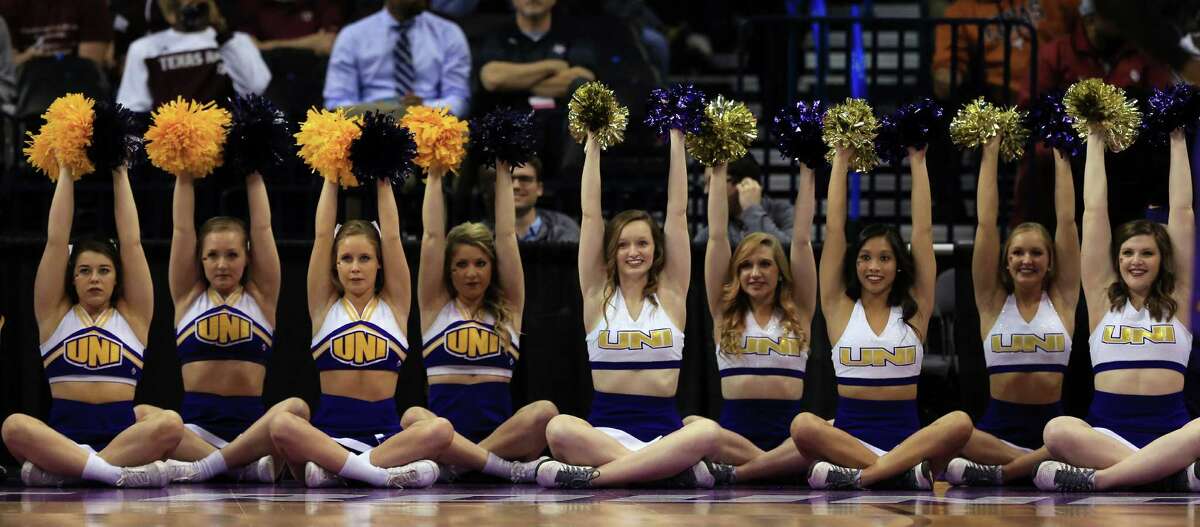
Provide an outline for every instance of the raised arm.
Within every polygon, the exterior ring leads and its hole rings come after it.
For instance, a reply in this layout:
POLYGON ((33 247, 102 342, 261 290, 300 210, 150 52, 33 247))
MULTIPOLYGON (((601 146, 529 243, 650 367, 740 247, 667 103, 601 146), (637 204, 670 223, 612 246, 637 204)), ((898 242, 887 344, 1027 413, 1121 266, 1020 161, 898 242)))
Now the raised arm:
POLYGON ((819 269, 821 306, 827 320, 849 299, 845 295, 845 285, 842 273, 842 262, 847 246, 845 235, 847 208, 847 179, 850 151, 838 148, 832 163, 831 173, 828 189, 825 227, 821 259, 819 269))
POLYGON ((426 180, 422 208, 422 223, 423 227, 418 274, 418 300, 422 326, 433 323, 433 316, 450 300, 443 274, 446 243, 446 225, 445 203, 442 185, 445 169, 429 169, 426 180))
POLYGON ((1196 241, 1194 220, 1192 179, 1186 141, 1182 130, 1178 129, 1172 132, 1170 139, 1169 208, 1168 229, 1174 248, 1176 267, 1175 271, 1176 279, 1175 290, 1173 295, 1181 309, 1179 319, 1191 329, 1188 315, 1194 277, 1194 254, 1196 241))
POLYGON ((708 231, 705 260, 705 289, 709 309, 715 323, 719 326, 721 322, 718 318, 721 314, 721 299, 725 283, 728 279, 731 254, 730 242, 728 236, 728 207, 727 164, 722 164, 705 169, 709 177, 707 213, 708 231))
POLYGON ((380 178, 376 184, 378 219, 380 227, 381 247, 384 278, 384 296, 401 327, 406 326, 411 307, 411 277, 401 239, 398 209, 390 180, 380 178))
POLYGON ((925 149, 917 150, 909 147, 909 158, 912 183, 911 198, 912 234, 910 244, 916 270, 914 280, 913 293, 918 305, 918 312, 920 336, 924 338, 927 325, 933 310, 937 269, 933 246, 931 200, 931 190, 925 156, 925 149))
POLYGON ((123 292, 122 297, 116 300, 121 313, 144 340, 148 333, 150 322, 154 312, 154 297, 152 280, 149 268, 141 242, 140 223, 125 163, 113 170, 114 213, 121 259, 123 292))
MULTIPOLYGON (((172 214, 173 227, 168 270, 169 288, 172 300, 178 310, 178 304, 191 296, 202 284, 201 276, 202 270, 197 258, 197 236, 194 223, 194 180, 188 175, 179 175, 175 179, 172 214)), ((175 316, 183 316, 182 312, 175 316)))
POLYGON ((1093 129, 1087 138, 1083 198, 1084 210, 1082 219, 1081 262, 1080 276, 1089 314, 1089 332, 1108 309, 1107 288, 1118 278, 1110 262, 1111 231, 1108 210, 1107 185, 1105 163, 1105 143, 1102 133, 1093 129))
POLYGON ((1063 305, 1060 309, 1073 314, 1078 303, 1080 291, 1080 246, 1079 235, 1075 214, 1075 196, 1073 176, 1070 161, 1060 150, 1055 149, 1055 201, 1056 221, 1055 244, 1055 264, 1057 268, 1055 283, 1051 285, 1063 305))
POLYGON ((516 232, 515 206, 513 194, 512 169, 507 163, 497 161, 496 171, 494 211, 495 209, 495 241, 497 254, 496 273, 502 293, 514 313, 514 330, 519 332, 524 306, 524 291, 525 287, 523 269, 516 232))
POLYGON ((686 155, 683 132, 673 128, 670 132, 670 163, 668 181, 668 200, 664 227, 666 263, 662 275, 662 284, 669 290, 678 295, 682 303, 686 298, 691 276, 691 251, 687 225, 687 186, 686 155))
POLYGON ((581 292, 585 300, 597 297, 605 282, 604 241, 604 231, 605 227, 601 205, 600 148, 593 135, 589 133, 585 148, 585 158, 581 183, 581 220, 578 250, 578 269, 581 292))
POLYGON ((308 308, 314 331, 318 328, 328 309, 336 299, 337 292, 331 279, 332 265, 331 252, 333 248, 334 230, 337 213, 338 185, 325 179, 316 209, 314 239, 307 274, 308 308))
POLYGON ((976 307, 981 311, 998 312, 1003 304, 1004 292, 998 277, 1000 262, 1000 238, 998 226, 998 211, 999 205, 997 176, 1000 144, 1002 140, 1002 134, 998 134, 984 145, 977 184, 976 214, 977 222, 972 259, 972 282, 974 289, 976 307))
POLYGON ((67 272, 70 235, 74 213, 74 182, 69 171, 61 167, 51 204, 47 224, 47 241, 35 276, 34 293, 34 311, 43 340, 48 337, 70 306, 70 301, 65 289, 64 277, 67 272))
POLYGON ((794 297, 805 322, 810 322, 816 310, 817 272, 812 243, 811 231, 816 208, 814 170, 801 162, 799 186, 794 208, 794 216, 790 254, 790 262, 794 284, 794 297))
POLYGON ((249 286, 256 291, 264 305, 260 306, 269 320, 273 322, 281 284, 281 266, 272 228, 272 217, 266 187, 261 174, 255 172, 246 177, 246 186, 250 218, 249 232, 250 240, 249 263, 250 267, 249 286))

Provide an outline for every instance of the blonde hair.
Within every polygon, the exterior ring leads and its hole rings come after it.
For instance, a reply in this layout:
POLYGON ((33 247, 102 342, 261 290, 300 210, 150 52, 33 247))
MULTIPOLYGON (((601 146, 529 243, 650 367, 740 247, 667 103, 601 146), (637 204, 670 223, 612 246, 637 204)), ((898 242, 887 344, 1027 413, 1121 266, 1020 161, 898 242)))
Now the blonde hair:
POLYGON ((379 232, 373 224, 365 220, 355 219, 342 224, 335 234, 331 254, 331 278, 335 287, 339 294, 346 293, 337 275, 338 246, 348 237, 358 235, 366 237, 369 243, 374 247, 376 260, 381 268, 376 274, 375 287, 376 294, 382 286, 384 274, 381 269, 383 265, 381 243, 379 232))
POLYGON ((738 245, 732 257, 727 279, 722 288, 720 313, 722 318, 719 328, 719 346, 722 351, 728 353, 740 353, 741 348, 738 344, 742 339, 745 328, 745 318, 751 307, 750 299, 742 289, 738 278, 740 266, 760 247, 768 247, 779 273, 779 280, 775 288, 774 305, 782 313, 781 322, 786 334, 794 335, 799 341, 801 350, 808 346, 809 336, 801 321, 799 310, 793 297, 794 291, 794 279, 786 256, 778 239, 771 234, 760 232, 755 232, 745 237, 738 245))
POLYGON ((1008 268, 1008 252, 1015 237, 1020 234, 1027 232, 1034 232, 1038 234, 1045 246, 1049 259, 1047 270, 1043 278, 1042 290, 1046 289, 1053 283, 1056 276, 1056 249, 1049 231, 1041 224, 1034 222, 1024 222, 1015 227, 1009 234, 1003 245, 1000 255, 1000 265, 998 269, 999 280, 1007 293, 1013 293, 1015 286, 1008 268))
POLYGON ((499 338, 501 350, 505 350, 511 346, 512 336, 511 330, 515 316, 512 308, 501 293, 499 280, 494 271, 497 259, 494 236, 491 230, 483 223, 467 222, 456 226, 447 233, 444 261, 443 279, 452 299, 457 298, 458 293, 454 289, 451 278, 452 254, 459 245, 473 246, 485 253, 493 268, 492 278, 484 294, 483 308, 495 318, 495 330, 499 338))

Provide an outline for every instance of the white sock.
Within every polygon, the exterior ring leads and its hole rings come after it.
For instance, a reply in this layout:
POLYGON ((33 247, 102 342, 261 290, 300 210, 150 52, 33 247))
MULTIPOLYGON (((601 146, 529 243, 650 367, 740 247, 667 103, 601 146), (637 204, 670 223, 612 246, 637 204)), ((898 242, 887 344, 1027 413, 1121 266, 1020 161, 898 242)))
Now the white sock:
POLYGON ((386 485, 389 477, 387 470, 376 466, 371 463, 369 457, 371 451, 357 455, 349 455, 343 467, 338 473, 342 477, 359 481, 364 482, 377 487, 382 487, 386 485))
POLYGON ((482 470, 483 473, 491 476, 502 478, 506 480, 510 478, 513 464, 512 462, 505 460, 489 452, 484 468, 482 470))
POLYGON ((101 458, 96 453, 90 453, 81 476, 84 479, 101 482, 114 486, 121 477, 122 473, 121 468, 113 465, 101 458))
POLYGON ((206 481, 216 476, 225 473, 228 467, 225 460, 220 450, 216 450, 208 455, 204 458, 193 463, 197 473, 194 481, 206 481))

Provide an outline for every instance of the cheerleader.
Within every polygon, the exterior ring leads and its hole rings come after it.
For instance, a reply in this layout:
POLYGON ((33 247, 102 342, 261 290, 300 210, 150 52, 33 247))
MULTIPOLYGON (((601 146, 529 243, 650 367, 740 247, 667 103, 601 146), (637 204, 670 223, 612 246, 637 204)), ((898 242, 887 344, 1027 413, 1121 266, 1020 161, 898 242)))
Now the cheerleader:
POLYGON ((1191 173, 1183 130, 1170 133, 1169 214, 1167 227, 1147 220, 1130 221, 1110 231, 1103 134, 1094 127, 1088 137, 1085 171, 1081 278, 1087 307, 1095 391, 1086 421, 1064 415, 1051 420, 1044 429, 1044 441, 1054 461, 1044 461, 1037 467, 1034 482, 1042 490, 1079 491, 1104 490, 1141 485, 1168 478, 1171 490, 1200 490, 1196 461, 1200 456, 1200 421, 1190 420, 1182 391, 1193 343, 1186 309, 1193 286, 1194 221, 1191 173))
POLYGON ((550 421, 545 434, 555 460, 538 466, 537 482, 544 487, 612 487, 672 478, 672 486, 711 487, 716 483, 729 481, 732 467, 705 462, 719 453, 719 424, 703 418, 684 425, 674 404, 682 355, 687 293, 690 277, 690 242, 686 222, 687 188, 683 132, 670 130, 670 166, 665 230, 646 211, 630 210, 617 214, 605 226, 601 210, 600 148, 594 134, 588 133, 581 191, 582 221, 579 248, 579 272, 594 396, 588 420, 561 414, 550 421))
POLYGON ((454 449, 467 464, 442 468, 443 479, 451 479, 455 468, 473 470, 519 483, 533 482, 535 469, 546 446, 545 425, 558 411, 550 401, 534 401, 513 413, 509 384, 519 352, 519 340, 524 302, 524 277, 516 236, 511 169, 507 163, 498 160, 495 182, 496 235, 481 223, 463 223, 447 232, 442 181, 444 170, 429 170, 423 205, 423 233, 418 281, 418 296, 424 345, 423 356, 429 382, 429 408, 411 407, 400 419, 404 427, 441 416, 447 418, 455 428, 454 449))
POLYGON ((83 479, 120 487, 161 487, 170 482, 170 470, 161 460, 178 446, 184 429, 179 414, 167 410, 137 422, 132 401, 142 372, 144 349, 153 312, 153 284, 140 239, 140 225, 126 167, 122 165, 112 171, 117 247, 107 241, 87 240, 68 245, 74 214, 75 183, 69 169, 60 168, 47 225, 47 242, 34 282, 34 307, 39 329, 40 350, 52 397, 50 414, 46 422, 19 412, 8 417, 2 425, 2 438, 10 453, 22 464, 21 479, 28 486, 54 486, 83 479))
POLYGON ((794 418, 790 435, 803 456, 818 461, 811 466, 808 481, 813 489, 845 489, 879 487, 931 489, 934 473, 940 473, 969 437, 972 427, 969 416, 960 411, 952 412, 921 429, 917 411, 917 383, 921 368, 924 338, 933 306, 936 269, 932 240, 930 189, 924 151, 910 148, 912 229, 911 254, 894 228, 873 224, 863 228, 856 243, 847 250, 845 233, 847 174, 850 151, 838 148, 834 159, 828 197, 826 231, 820 266, 821 305, 831 341, 834 366, 838 383, 838 409, 832 424, 808 412, 794 418))
POLYGON ((997 485, 1029 477, 1037 464, 1049 457, 1042 443, 1041 431, 1050 420, 1062 414, 1061 400, 1063 377, 1069 360, 1079 289, 1079 239, 1074 217, 1075 201, 1070 162, 1060 150, 1054 149, 1056 230, 1054 237, 1038 223, 1024 223, 1013 229, 1001 249, 997 224, 997 168, 1001 136, 997 136, 984 146, 977 191, 977 227, 971 271, 991 392, 988 408, 959 457, 950 461, 945 477, 951 484, 976 485, 997 485))
MULTIPOLYGON (((767 233, 753 233, 744 238, 731 255, 727 229, 726 165, 711 168, 708 205, 709 234, 706 252, 705 279, 708 304, 714 321, 714 340, 724 402, 720 418, 720 451, 715 460, 737 466, 733 474, 739 482, 803 472, 809 465, 789 437, 788 423, 800 413, 804 374, 810 345, 810 327, 816 301, 816 266, 810 240, 815 203, 813 170, 802 163, 789 262, 778 239, 767 233)), ((684 419, 685 424, 698 418, 693 416, 684 419)))

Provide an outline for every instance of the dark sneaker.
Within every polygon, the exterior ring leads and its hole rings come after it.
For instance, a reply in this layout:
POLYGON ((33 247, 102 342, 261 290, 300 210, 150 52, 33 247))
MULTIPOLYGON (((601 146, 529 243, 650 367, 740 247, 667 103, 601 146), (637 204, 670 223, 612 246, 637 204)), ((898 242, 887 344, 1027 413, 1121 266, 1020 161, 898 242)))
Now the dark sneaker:
POLYGON ((877 490, 932 490, 933 479, 929 462, 925 461, 917 465, 906 471, 872 485, 871 488, 877 490))
POLYGON ((1077 467, 1057 461, 1048 460, 1040 463, 1035 470, 1034 481, 1035 486, 1041 490, 1046 491, 1083 492, 1095 490, 1094 478, 1096 470, 1077 467))
POLYGON ((817 490, 851 490, 862 489, 858 482, 862 470, 843 467, 822 461, 813 464, 810 468, 807 480, 810 488, 817 490))
POLYGON ((593 467, 571 465, 555 461, 548 461, 539 465, 536 472, 536 479, 538 484, 545 488, 585 489, 590 488, 592 480, 599 476, 599 472, 593 467))
POLYGON ((724 486, 733 484, 736 478, 735 467, 732 465, 705 461, 708 470, 714 478, 714 485, 724 486))
POLYGON ((994 486, 1003 484, 1002 473, 1002 467, 998 465, 984 465, 962 458, 954 458, 948 463, 944 478, 953 485, 982 486, 994 486))

